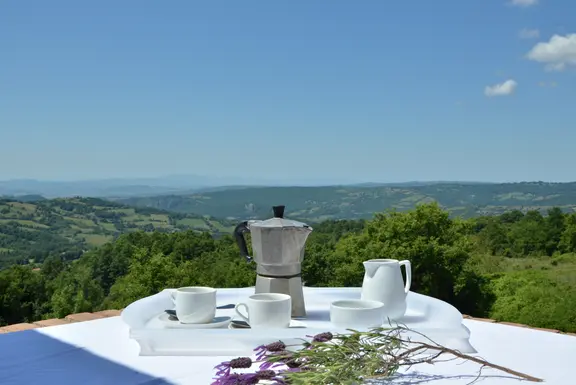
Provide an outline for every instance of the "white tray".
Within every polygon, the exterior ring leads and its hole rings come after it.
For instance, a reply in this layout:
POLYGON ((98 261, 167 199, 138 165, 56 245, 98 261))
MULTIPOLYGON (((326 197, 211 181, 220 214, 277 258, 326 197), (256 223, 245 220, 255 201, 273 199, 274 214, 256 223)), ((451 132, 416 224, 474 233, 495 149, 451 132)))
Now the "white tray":
MULTIPOLYGON (((157 317, 167 309, 174 309, 169 293, 175 289, 167 289, 155 295, 141 299, 129 305, 122 313, 122 319, 130 328, 129 336, 140 344, 140 356, 234 356, 251 355, 257 346, 281 340, 288 344, 297 342, 306 336, 328 331, 342 333, 347 331, 332 326, 329 319, 330 302, 340 299, 360 299, 360 288, 318 288, 304 287, 307 315, 302 321, 306 324, 306 328, 290 328, 263 332, 250 329, 197 329, 167 328, 157 317)), ((462 316, 457 309, 449 304, 434 298, 410 292, 407 298, 408 309, 405 316, 399 322, 444 346, 466 353, 476 352, 469 342, 470 332, 462 323, 462 316)), ((255 292, 253 287, 236 289, 217 289, 217 305, 236 304, 244 301, 255 292)), ((237 320, 234 309, 217 310, 217 316, 230 316, 237 320)), ((413 340, 422 339, 417 335, 410 335, 413 340)))

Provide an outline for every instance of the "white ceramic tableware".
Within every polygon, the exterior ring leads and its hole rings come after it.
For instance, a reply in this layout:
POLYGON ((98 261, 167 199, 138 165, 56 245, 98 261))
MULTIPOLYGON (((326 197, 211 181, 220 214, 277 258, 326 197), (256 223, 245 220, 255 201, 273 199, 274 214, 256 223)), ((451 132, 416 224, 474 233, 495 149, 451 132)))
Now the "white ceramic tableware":
POLYGON ((237 304, 235 309, 237 314, 244 320, 249 323, 252 329, 277 328, 289 328, 291 320, 291 298, 289 295, 277 293, 263 293, 251 295, 246 302, 237 304), (239 310, 243 307, 245 314, 239 310))
POLYGON ((184 324, 207 324, 212 322, 215 316, 216 308, 216 289, 208 287, 181 287, 170 294, 175 305, 176 314, 179 321, 184 324))
POLYGON ((221 316, 215 317, 208 323, 195 324, 189 323, 182 323, 176 320, 171 319, 169 315, 165 313, 158 315, 158 320, 163 324, 165 328, 170 329, 207 329, 226 328, 230 325, 231 317, 227 316, 221 316))
POLYGON ((339 300, 331 303, 330 312, 330 319, 331 323, 338 327, 347 328, 372 328, 381 327, 384 323, 385 317, 384 304, 378 301, 362 300, 339 300))
POLYGON ((411 286, 411 265, 408 260, 400 261, 392 259, 373 259, 364 262, 365 272, 362 286, 361 295, 361 300, 370 300, 382 302, 385 305, 387 317, 393 320, 397 320, 403 317, 407 309, 406 298, 411 286), (401 266, 405 266, 406 272, 406 282, 404 282, 401 271, 401 266))
MULTIPOLYGON (((297 320, 292 319, 290 323, 289 328, 307 328, 307 326, 304 322, 297 320)), ((233 322, 230 322, 228 326, 228 329, 240 329, 240 330, 244 329, 244 330, 248 328, 244 327, 242 327, 237 325, 233 322)))

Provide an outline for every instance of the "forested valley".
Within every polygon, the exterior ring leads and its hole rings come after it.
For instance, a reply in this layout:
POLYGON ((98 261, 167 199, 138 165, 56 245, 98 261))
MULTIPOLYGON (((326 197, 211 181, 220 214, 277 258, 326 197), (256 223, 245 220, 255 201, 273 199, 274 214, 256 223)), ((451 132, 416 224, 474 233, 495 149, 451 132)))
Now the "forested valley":
MULTIPOLYGON (((467 219, 453 218, 435 203, 419 205, 411 211, 377 213, 371 220, 332 220, 316 224, 307 244, 303 268, 303 278, 307 286, 361 286, 364 272, 363 261, 373 258, 407 259, 411 261, 413 272, 412 290, 452 303, 464 314, 571 332, 576 332, 576 215, 554 207, 544 215, 537 211, 510 211, 498 216, 486 216, 467 219)), ((62 257, 60 250, 49 255, 37 269, 30 265, 12 265, 0 271, 0 325, 34 321, 45 318, 63 317, 72 313, 123 308, 137 299, 154 294, 165 288, 192 285, 204 285, 223 288, 253 286, 255 278, 254 265, 242 259, 231 235, 214 236, 208 231, 182 230, 175 232, 131 232, 84 252, 80 258, 72 260, 62 257)))

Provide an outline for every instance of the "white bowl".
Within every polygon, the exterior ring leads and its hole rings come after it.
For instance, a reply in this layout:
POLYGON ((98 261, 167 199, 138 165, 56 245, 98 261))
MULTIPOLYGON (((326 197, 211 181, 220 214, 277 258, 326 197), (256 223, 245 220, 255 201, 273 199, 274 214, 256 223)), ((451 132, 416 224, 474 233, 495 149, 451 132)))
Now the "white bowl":
POLYGON ((384 304, 381 302, 369 300, 339 300, 331 303, 330 314, 331 323, 338 327, 347 328, 372 328, 381 327, 384 322, 384 304))

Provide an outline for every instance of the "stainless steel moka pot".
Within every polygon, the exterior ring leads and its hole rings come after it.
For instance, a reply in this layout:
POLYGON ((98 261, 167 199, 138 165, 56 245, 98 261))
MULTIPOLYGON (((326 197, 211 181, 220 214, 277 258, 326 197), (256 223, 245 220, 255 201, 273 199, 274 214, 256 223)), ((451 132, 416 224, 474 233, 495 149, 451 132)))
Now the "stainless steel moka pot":
POLYGON ((285 206, 273 206, 274 217, 266 220, 252 220, 243 222, 236 226, 234 234, 240 250, 240 254, 250 260, 254 260, 257 265, 256 269, 257 275, 255 287, 255 293, 281 293, 290 295, 292 299, 292 317, 305 317, 306 314, 301 273, 301 264, 303 260, 306 240, 313 229, 304 223, 283 218, 285 206), (249 256, 246 241, 243 234, 247 232, 251 233, 253 256, 249 256))

